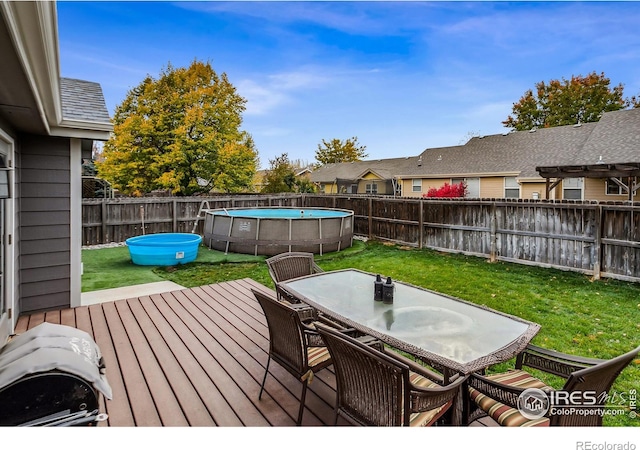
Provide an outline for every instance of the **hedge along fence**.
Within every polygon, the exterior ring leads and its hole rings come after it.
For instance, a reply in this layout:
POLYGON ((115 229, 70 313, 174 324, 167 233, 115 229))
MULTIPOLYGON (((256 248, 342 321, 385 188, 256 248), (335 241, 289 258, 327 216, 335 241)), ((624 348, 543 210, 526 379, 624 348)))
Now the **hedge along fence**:
POLYGON ((195 224, 197 233, 202 234, 203 220, 195 221, 204 201, 210 209, 241 207, 266 207, 270 206, 340 208, 354 211, 354 234, 411 246, 465 254, 510 262, 582 272, 598 278, 605 277, 640 282, 640 209, 638 203, 612 203, 534 200, 476 199, 441 199, 393 198, 381 196, 347 195, 292 194, 288 195, 250 195, 182 198, 86 199, 83 203, 83 245, 123 241, 134 235, 164 232, 192 232, 195 224))

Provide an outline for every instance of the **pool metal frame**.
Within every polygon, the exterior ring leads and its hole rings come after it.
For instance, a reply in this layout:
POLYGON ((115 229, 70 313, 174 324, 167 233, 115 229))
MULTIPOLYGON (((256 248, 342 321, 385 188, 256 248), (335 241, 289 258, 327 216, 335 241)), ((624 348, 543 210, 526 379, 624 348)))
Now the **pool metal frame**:
POLYGON ((209 248, 226 252, 271 256, 287 251, 303 251, 320 254, 327 252, 339 251, 352 245, 353 241, 353 211, 344 209, 324 208, 260 207, 248 208, 222 208, 205 211, 204 242, 209 248), (317 217, 309 216, 294 218, 275 217, 263 218, 227 214, 231 211, 260 210, 286 210, 311 212, 319 210, 336 211, 345 214, 338 217, 317 217), (287 238, 281 239, 284 234, 287 238))

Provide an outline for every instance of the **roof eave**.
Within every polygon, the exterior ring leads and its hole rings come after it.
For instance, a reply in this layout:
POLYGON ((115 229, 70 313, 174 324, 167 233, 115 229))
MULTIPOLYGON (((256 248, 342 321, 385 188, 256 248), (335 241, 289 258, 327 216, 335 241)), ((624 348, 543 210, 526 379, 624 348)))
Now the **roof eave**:
POLYGON ((482 173, 478 172, 474 173, 469 172, 457 173, 424 174, 408 174, 396 175, 396 178, 403 179, 412 178, 435 179, 443 178, 484 177, 491 177, 495 176, 499 177, 512 176, 518 176, 522 171, 506 171, 504 172, 488 172, 482 173))
POLYGON ((113 130, 113 126, 111 123, 84 121, 79 121, 64 119, 60 125, 61 126, 51 127, 51 135, 60 137, 81 138, 104 141, 108 140, 113 130))
POLYGON ((1 2, 0 6, 13 39, 15 48, 27 77, 45 127, 50 133, 51 127, 56 126, 62 121, 62 114, 59 76, 60 70, 59 63, 56 2, 1 2))

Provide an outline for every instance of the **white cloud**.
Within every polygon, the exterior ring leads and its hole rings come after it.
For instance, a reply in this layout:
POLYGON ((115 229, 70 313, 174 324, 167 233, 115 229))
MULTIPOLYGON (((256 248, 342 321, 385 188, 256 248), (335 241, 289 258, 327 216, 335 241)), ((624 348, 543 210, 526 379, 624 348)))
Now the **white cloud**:
POLYGON ((140 77, 141 79, 149 73, 149 72, 139 67, 131 61, 124 62, 123 58, 103 57, 90 56, 95 55, 104 54, 104 49, 93 49, 89 48, 79 49, 78 51, 70 50, 67 48, 64 53, 64 58, 75 60, 75 62, 85 63, 94 69, 96 66, 104 69, 108 69, 117 73, 128 73, 140 77), (118 61, 118 63, 111 62, 113 61, 118 61))
POLYGON ((268 86, 259 84, 253 80, 242 80, 236 84, 238 93, 247 100, 245 115, 263 115, 280 106, 285 104, 289 101, 289 97, 284 93, 271 88, 268 86))
POLYGON ((323 2, 319 1, 283 2, 260 1, 254 2, 232 1, 230 2, 186 2, 178 5, 186 9, 215 14, 230 14, 261 19, 267 22, 279 24, 306 23, 315 24, 356 35, 372 35, 393 34, 403 27, 415 15, 411 12, 416 8, 424 9, 434 7, 427 3, 418 3, 404 2, 402 8, 385 1, 375 2, 370 1, 362 2, 323 2), (403 16, 402 20, 388 20, 392 15, 399 19, 403 16))
POLYGON ((245 115, 265 115, 279 108, 296 102, 296 94, 305 91, 319 89, 331 81, 328 77, 317 74, 317 70, 311 69, 303 69, 298 71, 286 72, 272 74, 260 79, 243 79, 236 83, 238 93, 247 99, 245 115))

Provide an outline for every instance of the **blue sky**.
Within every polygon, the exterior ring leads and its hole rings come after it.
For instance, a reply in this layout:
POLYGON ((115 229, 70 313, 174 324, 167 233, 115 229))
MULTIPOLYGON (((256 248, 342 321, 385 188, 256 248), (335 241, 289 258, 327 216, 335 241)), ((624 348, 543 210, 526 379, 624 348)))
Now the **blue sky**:
POLYGON ((61 75, 101 83, 111 116, 130 90, 148 74, 156 78, 169 63, 175 67, 188 66, 194 59, 210 62, 217 73, 225 73, 247 102, 242 128, 254 136, 263 169, 276 156, 287 153, 290 159, 311 162, 322 139, 357 137, 371 159, 418 155, 426 148, 464 144, 471 133, 487 135, 505 132, 502 122, 511 112, 512 104, 538 82, 603 71, 613 85, 624 84, 625 96, 640 95, 640 2, 385 2, 381 1, 337 2, 162 2, 58 1, 58 17, 61 75))

